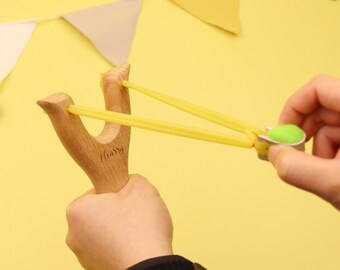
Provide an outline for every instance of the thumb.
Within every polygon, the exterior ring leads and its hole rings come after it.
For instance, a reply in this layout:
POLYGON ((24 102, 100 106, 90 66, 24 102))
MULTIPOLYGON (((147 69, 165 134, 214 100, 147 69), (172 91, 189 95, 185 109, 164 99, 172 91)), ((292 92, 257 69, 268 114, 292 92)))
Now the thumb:
POLYGON ((299 151, 289 146, 283 145, 275 145, 270 147, 269 152, 269 159, 270 161, 276 169, 278 174, 281 179, 290 184, 297 187, 313 193, 334 204, 339 199, 340 193, 340 183, 337 177, 340 168, 334 160, 321 158, 309 155, 301 151, 299 151))

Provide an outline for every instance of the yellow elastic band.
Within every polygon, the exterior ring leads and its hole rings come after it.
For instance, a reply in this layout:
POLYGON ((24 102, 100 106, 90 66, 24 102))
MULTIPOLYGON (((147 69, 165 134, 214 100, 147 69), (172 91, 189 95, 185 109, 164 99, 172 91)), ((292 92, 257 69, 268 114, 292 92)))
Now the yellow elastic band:
POLYGON ((242 138, 221 133, 208 131, 192 127, 188 127, 181 125, 147 119, 148 118, 139 117, 121 113, 103 110, 81 106, 75 105, 68 105, 68 111, 74 114, 80 115, 93 118, 128 126, 136 127, 169 134, 185 137, 222 144, 247 148, 252 148, 254 145, 254 140, 247 138, 242 138))
POLYGON ((128 81, 123 81, 122 85, 128 88, 133 89, 167 104, 177 108, 188 113, 192 114, 201 118, 220 125, 234 130, 239 132, 248 133, 249 131, 257 135, 262 133, 262 129, 253 125, 239 120, 200 106, 194 104, 189 102, 185 101, 163 94, 159 93, 143 87, 139 86, 128 81))

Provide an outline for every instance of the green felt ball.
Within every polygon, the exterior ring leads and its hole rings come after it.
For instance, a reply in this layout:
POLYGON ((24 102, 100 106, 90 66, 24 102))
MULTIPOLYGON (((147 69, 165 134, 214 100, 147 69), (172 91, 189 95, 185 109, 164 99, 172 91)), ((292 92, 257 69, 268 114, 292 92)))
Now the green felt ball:
POLYGON ((280 143, 291 144, 297 143, 304 139, 305 133, 304 135, 304 131, 297 126, 292 124, 288 124, 286 125, 280 125, 274 128, 267 132, 267 137, 275 141, 280 143))

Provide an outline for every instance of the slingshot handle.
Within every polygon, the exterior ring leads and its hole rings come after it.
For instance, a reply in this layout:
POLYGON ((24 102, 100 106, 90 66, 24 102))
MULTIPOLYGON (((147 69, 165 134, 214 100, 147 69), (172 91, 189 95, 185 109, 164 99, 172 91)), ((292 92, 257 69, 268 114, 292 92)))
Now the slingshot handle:
MULTIPOLYGON (((126 185, 129 179, 128 168, 128 157, 130 137, 130 127, 115 124, 106 122, 104 128, 99 136, 95 137, 90 134, 84 126, 79 116, 74 115, 68 112, 68 106, 74 104, 73 100, 70 96, 64 93, 58 93, 38 101, 38 105, 43 108, 49 117, 59 138, 68 152, 76 162, 85 172, 92 182, 97 193, 117 192, 126 185)), ((126 64, 105 73, 102 80, 106 110, 115 111, 130 114, 130 103, 128 90, 122 85, 122 81, 128 80, 130 66, 126 64)))

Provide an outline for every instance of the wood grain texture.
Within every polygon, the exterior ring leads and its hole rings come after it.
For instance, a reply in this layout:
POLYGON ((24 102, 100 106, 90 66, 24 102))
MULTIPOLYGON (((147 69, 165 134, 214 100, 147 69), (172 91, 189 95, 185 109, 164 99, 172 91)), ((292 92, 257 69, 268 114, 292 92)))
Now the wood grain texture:
MULTIPOLYGON (((48 115, 58 136, 65 148, 76 162, 86 173, 92 182, 97 193, 116 192, 120 190, 127 183, 129 178, 128 169, 128 159, 130 136, 130 127, 115 124, 106 122, 104 127, 99 136, 95 137, 90 134, 84 126, 79 116, 69 113, 67 108, 74 103, 71 97, 65 93, 58 93, 38 101, 37 103, 48 115)), ((126 64, 114 69, 104 74, 102 81, 106 110, 108 110, 130 114, 130 102, 128 90, 122 84, 122 80, 128 80, 130 66, 126 64)))

